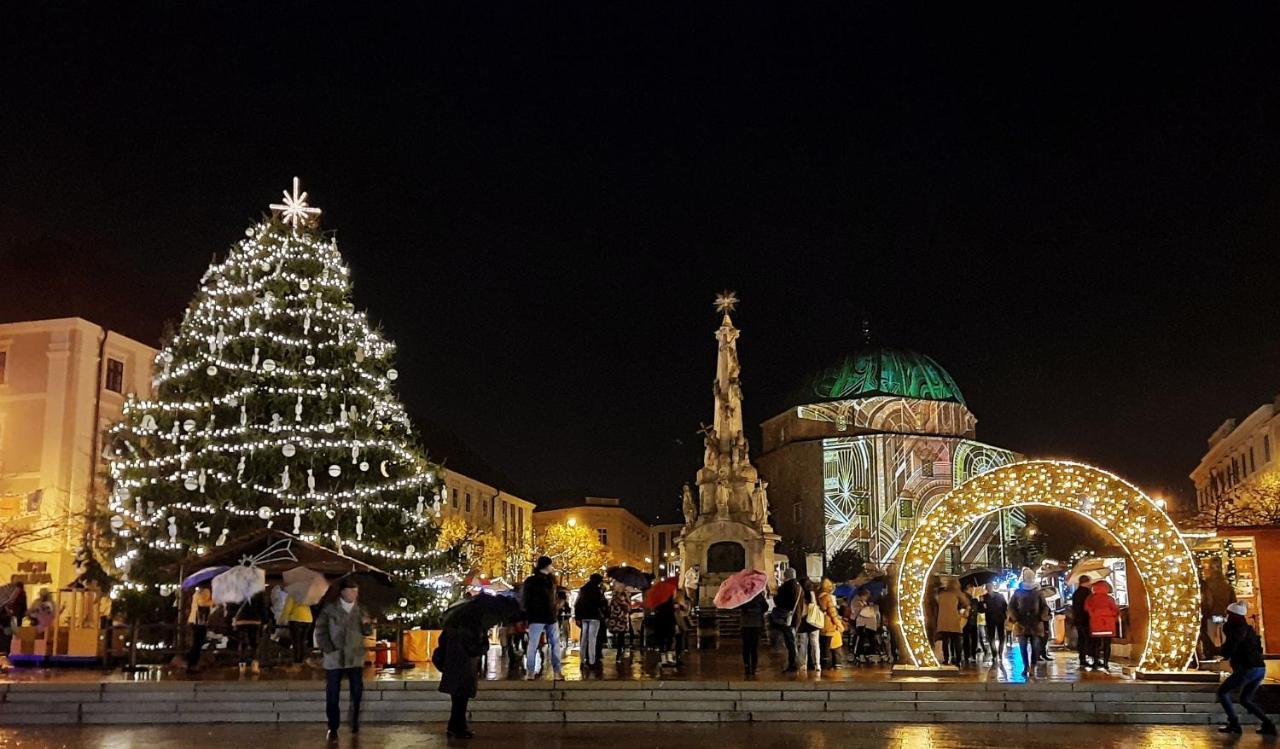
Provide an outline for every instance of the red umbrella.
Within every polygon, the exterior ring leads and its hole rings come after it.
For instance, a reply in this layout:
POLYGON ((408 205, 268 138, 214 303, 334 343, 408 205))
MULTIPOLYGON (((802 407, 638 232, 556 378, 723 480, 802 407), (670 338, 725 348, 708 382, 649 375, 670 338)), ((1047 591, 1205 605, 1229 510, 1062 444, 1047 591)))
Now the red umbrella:
POLYGON ((719 586, 714 601, 715 607, 729 609, 736 608, 753 599, 767 588, 767 578, 764 572, 756 570, 743 570, 730 576, 719 586))
POLYGON ((678 586, 678 580, 675 576, 670 578, 653 583, 645 595, 645 607, 649 609, 654 609, 670 600, 675 596, 678 586))

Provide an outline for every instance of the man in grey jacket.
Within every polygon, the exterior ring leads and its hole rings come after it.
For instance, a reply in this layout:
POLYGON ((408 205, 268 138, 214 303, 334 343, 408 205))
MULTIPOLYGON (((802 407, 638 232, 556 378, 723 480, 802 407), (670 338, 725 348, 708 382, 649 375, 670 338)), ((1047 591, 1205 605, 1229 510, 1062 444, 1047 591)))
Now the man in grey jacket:
POLYGON ((315 638, 323 656, 323 665, 326 671, 326 713, 328 724, 327 739, 335 742, 340 721, 339 699, 344 675, 348 682, 350 694, 350 721, 352 733, 359 733, 359 710, 363 689, 362 676, 365 657, 364 638, 372 633, 372 621, 357 602, 359 589, 356 581, 346 577, 341 583, 339 597, 323 607, 314 625, 315 638))

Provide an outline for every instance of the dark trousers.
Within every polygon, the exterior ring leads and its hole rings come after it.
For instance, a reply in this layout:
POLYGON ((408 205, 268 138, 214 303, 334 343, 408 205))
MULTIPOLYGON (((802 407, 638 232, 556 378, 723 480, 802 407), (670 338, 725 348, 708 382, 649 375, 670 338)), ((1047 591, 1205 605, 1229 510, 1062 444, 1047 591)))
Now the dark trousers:
POLYGON ((761 627, 741 627, 742 653, 744 666, 748 673, 754 673, 758 666, 759 654, 759 642, 761 631, 761 627))
POLYGON ((294 663, 301 664, 304 660, 306 655, 309 650, 309 637, 312 624, 307 622, 298 622, 290 621, 288 626, 293 654, 294 663))
POLYGON ((625 630, 620 632, 612 632, 613 645, 615 652, 616 660, 620 661, 623 659, 627 635, 625 630))
POLYGON ((1087 666, 1090 658, 1097 658, 1094 649, 1094 643, 1088 626, 1077 625, 1075 629, 1077 634, 1077 649, 1080 667, 1087 666))
POLYGON ((823 668, 830 668, 834 665, 835 659, 830 646, 833 638, 830 636, 819 635, 819 654, 820 652, 819 665, 823 668))
POLYGON ((260 635, 262 627, 260 623, 235 625, 234 629, 237 636, 237 649, 239 663, 245 664, 257 661, 260 635))
POLYGON ((791 671, 798 670, 798 657, 796 635, 795 629, 789 626, 784 626, 776 628, 780 631, 787 651, 787 663, 786 670, 791 671))
POLYGON ((468 730, 467 715, 467 708, 469 697, 456 695, 451 697, 451 708, 449 720, 447 726, 448 732, 460 732, 468 730))
POLYGON ((1040 638, 1033 634, 1027 633, 1019 635, 1019 651, 1026 670, 1034 669, 1039 658, 1040 652, 1039 642, 1040 638))
POLYGON ((962 633, 958 632, 943 632, 939 633, 943 643, 943 651, 945 663, 955 665, 961 665, 963 661, 962 633))
POLYGON ((186 656, 186 660, 188 668, 194 668, 198 667, 202 651, 206 641, 208 629, 206 625, 191 625, 191 629, 192 641, 191 646, 186 656))
POLYGON ((998 658, 1003 656, 1005 646, 1006 632, 1004 622, 988 622, 985 626, 986 630, 985 634, 992 651, 993 658, 998 658), (996 644, 998 637, 998 649, 996 644))
POLYGON ((1091 654, 1095 664, 1101 664, 1105 666, 1109 664, 1111 652, 1112 637, 1091 637, 1091 654))
POLYGON ((979 649, 978 640, 979 640, 977 624, 966 624, 962 634, 963 642, 963 655, 966 661, 975 660, 979 649))
POLYGON ((350 698, 350 723, 353 729, 358 728, 360 704, 363 690, 362 668, 358 667, 340 669, 326 669, 326 714, 329 730, 337 730, 340 723, 340 709, 339 705, 342 680, 345 676, 349 686, 350 698))
POLYGON ((1265 676, 1266 670, 1265 666, 1241 671, 1234 671, 1219 687, 1217 691, 1217 697, 1225 712, 1230 724, 1238 724, 1238 717, 1233 707, 1230 695, 1235 689, 1240 689, 1240 704, 1251 714, 1258 718, 1264 725, 1271 722, 1263 710, 1254 702, 1253 698, 1262 681, 1265 676))

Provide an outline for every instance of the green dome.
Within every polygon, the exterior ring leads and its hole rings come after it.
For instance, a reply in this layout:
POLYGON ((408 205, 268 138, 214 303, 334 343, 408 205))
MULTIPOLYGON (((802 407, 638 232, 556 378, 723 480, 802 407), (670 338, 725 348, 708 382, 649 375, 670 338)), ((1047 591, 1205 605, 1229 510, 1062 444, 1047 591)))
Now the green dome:
POLYGON ((872 347, 849 354, 837 365, 823 370, 813 381, 808 395, 822 401, 853 399, 880 396, 889 396, 951 402, 964 404, 964 399, 955 381, 945 369, 930 357, 911 350, 885 347, 872 347))

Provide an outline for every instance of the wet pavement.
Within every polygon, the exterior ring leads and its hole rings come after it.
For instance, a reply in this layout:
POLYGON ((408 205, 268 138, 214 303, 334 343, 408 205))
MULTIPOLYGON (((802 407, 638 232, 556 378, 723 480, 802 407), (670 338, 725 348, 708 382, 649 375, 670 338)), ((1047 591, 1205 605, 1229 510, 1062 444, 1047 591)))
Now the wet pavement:
MULTIPOLYGON (((655 726, 603 724, 568 726, 479 725, 476 738, 466 742, 447 740, 440 725, 368 726, 356 737, 343 730, 337 749, 410 749, 414 747, 469 747, 473 749, 595 749, 624 740, 629 749, 667 749, 678 744, 697 747, 714 742, 718 749, 850 749, 868 747, 879 749, 1058 749, 1207 749, 1221 747, 1276 747, 1278 742, 1251 734, 1226 741, 1211 727, 1058 725, 1047 731, 1047 726, 1011 726, 976 724, 853 724, 820 726, 739 724, 702 725, 668 724, 655 726)), ((316 749, 325 747, 323 724, 276 727, 248 726, 114 727, 0 729, 0 749, 210 749, 251 746, 279 749, 316 749)))
MULTIPOLYGON (((738 641, 726 641, 717 649, 687 652, 679 666, 663 666, 655 652, 629 652, 620 663, 612 649, 606 651, 602 660, 603 668, 597 673, 583 674, 576 649, 566 654, 561 666, 565 679, 726 681, 743 679, 743 672, 738 641)), ((185 670, 154 666, 134 674, 90 668, 15 668, 0 678, 0 682, 50 681, 59 682, 92 682, 198 680, 202 681, 235 680, 267 681, 274 680, 323 679, 323 671, 313 667, 280 666, 263 668, 260 674, 245 673, 233 666, 210 667, 198 675, 188 675, 185 670)), ((836 682, 857 681, 883 681, 891 678, 891 666, 843 664, 839 669, 782 676, 786 655, 781 646, 769 647, 762 643, 758 679, 772 681, 782 680, 836 682)), ((951 676, 912 677, 932 681, 994 681, 1022 684, 1022 662, 1016 649, 995 662, 985 661, 951 676)), ((1058 650, 1053 661, 1040 667, 1036 678, 1040 681, 1127 681, 1131 678, 1123 674, 1119 661, 1107 673, 1079 671, 1075 654, 1058 650)), ((370 671, 366 678, 410 680, 439 680, 439 672, 425 662, 411 669, 370 671)), ((523 668, 509 669, 500 649, 495 646, 490 650, 485 673, 486 679, 493 681, 524 678, 523 668)))

